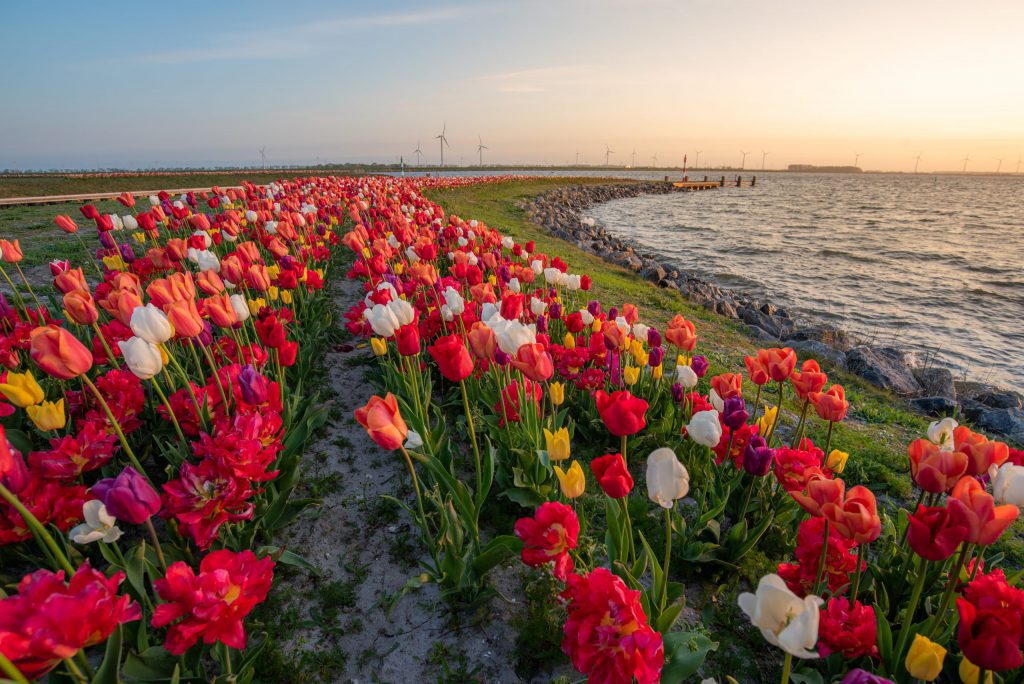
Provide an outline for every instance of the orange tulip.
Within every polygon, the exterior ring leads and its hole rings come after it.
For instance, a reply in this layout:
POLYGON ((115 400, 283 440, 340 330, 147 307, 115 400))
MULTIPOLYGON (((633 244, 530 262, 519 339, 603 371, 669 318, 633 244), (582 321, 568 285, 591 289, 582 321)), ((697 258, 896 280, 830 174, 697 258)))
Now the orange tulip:
POLYGON ((54 285, 57 289, 66 294, 74 290, 81 290, 87 293, 89 292, 89 288, 84 276, 82 269, 78 268, 70 269, 59 274, 54 279, 54 285))
POLYGON ((95 303, 89 292, 80 290, 73 290, 64 295, 63 300, 63 307, 66 314, 71 320, 80 325, 89 326, 98 321, 98 311, 95 303))
POLYGON ((1004 505, 996 506, 993 497, 985 491, 981 484, 974 477, 964 477, 954 487, 947 505, 954 520, 968 529, 967 542, 986 546, 995 542, 1003 532, 1018 517, 1019 509, 1013 505, 1004 505))
POLYGON ((54 223, 65 233, 72 234, 78 231, 78 226, 69 215, 59 215, 54 219, 54 223))
POLYGON ((244 279, 244 265, 238 255, 231 254, 220 261, 221 268, 220 276, 225 280, 233 284, 240 284, 244 279))
POLYGON ((30 356, 39 368, 51 376, 63 380, 67 380, 77 377, 86 372, 92 367, 93 361, 92 353, 79 340, 66 330, 56 325, 35 328, 30 335, 30 356))
POLYGON ((517 351, 516 356, 511 361, 512 365, 522 372, 528 378, 536 382, 542 382, 548 380, 553 374, 553 364, 551 356, 545 349, 544 345, 539 343, 523 344, 517 351))
POLYGON ((271 279, 267 267, 262 264, 251 264, 247 271, 245 280, 250 287, 260 292, 265 292, 271 287, 271 279))
POLYGON ((175 331, 175 335, 181 338, 193 338, 199 335, 204 329, 203 323, 196 306, 195 299, 183 299, 169 304, 164 310, 175 331))
POLYGON ((200 273, 197 278, 197 283, 199 290, 208 295, 215 295, 224 292, 226 288, 223 281, 215 271, 211 270, 207 270, 200 273))
POLYGON ((203 300, 203 304, 205 313, 214 325, 225 328, 231 327, 238 322, 238 318, 229 296, 225 293, 219 295, 213 296, 203 300))
POLYGON ((733 397, 738 397, 742 396, 742 376, 738 374, 726 373, 712 377, 710 383, 712 388, 723 400, 733 397))
POLYGON ((107 299, 100 303, 104 309, 124 325, 129 325, 132 313, 138 307, 143 305, 142 298, 130 290, 117 290, 110 293, 107 299))
POLYGON ((628 332, 619 327, 615 321, 605 321, 602 326, 602 332, 606 341, 611 342, 616 349, 623 350, 628 346, 629 342, 628 332))
POLYGON ((22 261, 23 255, 18 240, 10 241, 4 239, 0 239, 0 255, 5 263, 16 263, 22 261))
POLYGON ((139 277, 136 274, 127 272, 118 272, 108 280, 112 290, 124 290, 132 292, 136 295, 141 298, 143 294, 143 291, 139 277))
POLYGON ((690 352, 694 350, 696 346, 697 338, 694 324, 677 314, 670 322, 664 336, 669 342, 684 351, 690 352))
POLYGON ((843 536, 860 544, 869 543, 875 540, 880 535, 881 527, 880 519, 877 513, 877 503, 874 495, 868 488, 858 485, 847 491, 845 497, 841 497, 836 503, 826 504, 822 507, 822 513, 843 536))
POLYGON ((265 245, 268 251, 269 251, 274 255, 279 258, 283 257, 289 253, 287 246, 278 238, 274 237, 269 240, 265 245))
POLYGON ((908 446, 912 478, 925 491, 936 494, 950 491, 965 474, 968 466, 968 456, 960 451, 943 451, 936 445, 927 439, 917 439, 908 446))
POLYGON ((359 424, 364 427, 373 441, 383 448, 389 450, 395 450, 402 446, 408 433, 408 429, 400 414, 396 397, 389 392, 383 399, 378 396, 373 396, 365 406, 355 410, 355 417, 359 424))
POLYGON ((794 351, 788 347, 783 348, 774 348, 758 350, 757 356, 760 363, 767 371, 772 380, 776 382, 782 382, 789 379, 796 365, 797 357, 794 351))
POLYGON ((176 261, 181 261, 187 257, 188 249, 187 243, 184 239, 178 238, 172 238, 167 240, 165 247, 170 258, 176 261))
POLYGON ((767 369, 762 363, 758 356, 745 356, 744 360, 748 370, 748 375, 750 379, 755 385, 762 386, 768 383, 771 379, 767 369))
POLYGON ((249 262, 258 263, 262 263, 263 260, 258 247, 253 241, 246 241, 237 244, 236 250, 246 258, 249 262))
POLYGON ((164 309, 173 302, 183 300, 194 300, 197 293, 191 273, 176 273, 164 278, 153 280, 146 288, 146 293, 155 305, 162 309, 164 309))
POLYGON ((812 359, 806 359, 803 364, 800 371, 793 371, 790 378, 798 397, 802 400, 807 401, 811 393, 818 392, 823 388, 827 381, 827 375, 821 371, 818 362, 812 359))
POLYGON ((790 491, 792 497, 808 514, 820 518, 823 514, 823 507, 829 504, 835 505, 841 503, 844 494, 845 484, 843 480, 829 478, 822 474, 813 474, 807 481, 803 489, 790 491))
POLYGON ((492 329, 481 321, 477 321, 472 326, 467 335, 470 348, 474 356, 478 359, 490 360, 494 358, 496 347, 496 337, 492 329))
POLYGON ((432 264, 421 261, 409 265, 408 270, 408 274, 419 284, 426 287, 431 287, 438 281, 438 275, 436 270, 432 264))
POLYGON ((998 466, 1002 465, 1009 457, 1008 446, 1004 443, 989 440, 981 434, 975 433, 965 426, 959 426, 953 432, 954 449, 967 455, 967 476, 977 476, 986 474, 993 465, 998 466))
POLYGON ((639 320, 639 312, 636 305, 629 303, 624 303, 621 310, 620 315, 631 325, 639 320))
POLYGON ((840 385, 832 385, 827 392, 814 392, 809 395, 810 400, 819 416, 824 420, 832 422, 839 422, 844 419, 850 405, 845 399, 845 389, 840 385))

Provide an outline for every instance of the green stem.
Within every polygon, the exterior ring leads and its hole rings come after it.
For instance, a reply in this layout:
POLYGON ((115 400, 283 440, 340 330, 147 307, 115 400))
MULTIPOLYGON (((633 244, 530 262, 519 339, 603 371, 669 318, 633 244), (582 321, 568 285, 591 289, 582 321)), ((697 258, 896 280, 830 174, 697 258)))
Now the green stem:
POLYGON ((855 575, 850 598, 850 603, 851 607, 857 599, 862 573, 862 563, 865 544, 858 545, 855 575))
POLYGON ((0 671, 2 671, 7 678, 19 684, 29 684, 29 681, 11 661, 0 650, 0 671))
MULTIPOLYGON (((470 408, 465 380, 461 380, 460 384, 463 401, 463 404, 467 419, 467 424, 473 449, 475 461, 475 476, 476 488, 475 495, 480 498, 482 490, 482 471, 481 460, 475 428, 470 408)), ((474 521, 474 527, 473 529, 474 537, 478 539, 479 532, 478 527, 478 521, 474 521)))
POLYGON ((669 570, 671 558, 672 540, 672 509, 666 508, 665 513, 666 532, 665 553, 663 568, 663 579, 660 602, 660 611, 664 610, 667 603, 667 599, 669 576, 669 570))
POLYGON ((781 684, 788 684, 790 678, 790 674, 792 665, 792 654, 787 652, 784 660, 782 673, 781 684))
POLYGON ((52 555, 59 565, 70 575, 74 575, 75 569, 50 534, 41 523, 6 486, 0 483, 0 496, 19 513, 31 531, 37 543, 52 555))
POLYGON ((932 621, 927 630, 926 636, 929 638, 933 637, 943 622, 951 601, 952 596, 959 580, 961 570, 970 552, 972 545, 965 543, 962 547, 959 555, 951 570, 946 587, 938 608, 932 621))
POLYGON ((147 527, 151 537, 156 555, 161 569, 166 575, 167 569, 167 565, 163 554, 162 549, 151 518, 148 518, 146 522, 147 527))
POLYGON ((823 466, 827 463, 828 455, 829 452, 832 434, 835 423, 831 421, 829 421, 824 451, 823 466))
POLYGON ((29 292, 36 304, 38 310, 42 310, 44 308, 37 297, 32 288, 29 282, 25 276, 19 264, 15 263, 16 268, 27 288, 29 292))
POLYGON ((627 455, 627 443, 628 439, 626 435, 621 435, 621 453, 624 461, 628 464, 627 455))
POLYGON ((69 673, 73 679, 83 684, 87 684, 88 680, 82 671, 74 662, 71 658, 62 660, 67 668, 69 673))
POLYGON ((813 595, 820 595, 821 585, 825 572, 825 568, 827 561, 828 544, 830 531, 830 521, 826 517, 825 519, 822 550, 819 561, 819 566, 814 586, 813 595))
POLYGON ((167 397, 161 388, 155 377, 153 379, 153 386, 167 410, 179 439, 182 445, 188 444, 184 435, 178 420, 167 397))
POLYGON ((115 431, 124 450, 134 468, 144 477, 149 480, 145 470, 130 447, 124 434, 118 422, 114 416, 109 406, 98 389, 88 377, 84 374, 80 376, 83 381, 90 389, 96 398, 115 431))
POLYGON ((897 645, 894 654, 895 662, 902 662, 903 658, 903 654, 910 629, 922 592, 927 574, 926 569, 926 562, 923 558, 919 560, 916 574, 917 578, 908 605, 904 614, 902 626, 896 643, 897 645))

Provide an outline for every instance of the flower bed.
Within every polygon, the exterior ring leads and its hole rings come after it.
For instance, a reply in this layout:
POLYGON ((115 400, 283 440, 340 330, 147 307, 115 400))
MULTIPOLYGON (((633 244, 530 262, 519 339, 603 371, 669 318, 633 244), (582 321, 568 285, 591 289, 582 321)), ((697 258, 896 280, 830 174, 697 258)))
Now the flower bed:
POLYGON ((364 280, 365 299, 347 313, 351 332, 369 337, 387 390, 355 414, 379 446, 400 453, 415 495, 403 504, 419 527, 428 576, 457 607, 488 597, 487 572, 514 553, 562 586, 549 600, 554 610, 565 609, 562 651, 590 682, 671 682, 733 673, 703 671, 701 665, 718 638, 692 623, 680 627, 685 601, 683 580, 711 567, 734 567, 761 544, 792 549, 790 557, 737 603, 769 644, 782 650, 782 680, 856 682, 960 677, 969 682, 1021 667, 1021 597, 1017 576, 1006 579, 992 546, 1019 514, 1024 455, 946 418, 908 446, 910 476, 919 494, 916 507, 881 506, 868 488, 841 480, 849 455, 831 448, 832 426, 844 420, 849 407, 842 386, 831 384, 813 359, 800 364, 791 349, 765 349, 747 358, 745 372, 709 376, 694 324, 677 315, 662 331, 644 324, 636 306, 588 300, 589 280, 555 255, 540 253, 480 223, 449 216, 421 195, 422 182, 366 181, 343 240, 358 258, 348 276, 364 280), (482 512, 497 498, 522 506, 519 523, 490 538, 481 533, 482 512))

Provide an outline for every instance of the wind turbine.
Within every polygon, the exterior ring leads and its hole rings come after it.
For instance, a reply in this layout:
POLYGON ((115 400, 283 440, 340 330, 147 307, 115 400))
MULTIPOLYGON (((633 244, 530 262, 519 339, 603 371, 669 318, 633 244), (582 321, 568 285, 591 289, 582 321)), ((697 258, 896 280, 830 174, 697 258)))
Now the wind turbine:
POLYGON ((856 167, 858 166, 859 158, 862 154, 858 152, 859 153, 855 153, 855 158, 854 165, 852 166, 856 167))
POLYGON ((606 155, 605 153, 606 160, 605 167, 610 166, 610 155, 615 153, 615 152, 611 150, 609 146, 606 143, 606 155))
POLYGON ((1019 174, 1020 173, 1020 169, 1022 162, 1022 157, 1019 157, 1017 162, 1016 169, 1015 173, 1019 174))
POLYGON ((446 144, 450 149, 450 146, 445 136, 446 128, 446 121, 443 126, 442 133, 434 138, 439 140, 440 150, 441 154, 440 159, 440 164, 442 168, 444 165, 444 157, 443 155, 446 144))
POLYGON ((914 173, 917 174, 918 172, 919 163, 922 157, 921 153, 919 153, 915 158, 915 162, 914 173))
POLYGON ((631 166, 634 167, 636 166, 636 159, 637 153, 635 149, 635 147, 631 154, 632 159, 632 163, 631 166))
POLYGON ((700 168, 699 165, 699 161, 702 151, 699 150, 695 152, 695 163, 693 169, 697 169, 700 168))
POLYGON ((966 157, 962 160, 963 162, 962 169, 962 173, 966 173, 966 171, 967 165, 970 160, 969 158, 969 154, 965 156, 966 157))
POLYGON ((745 167, 745 159, 749 152, 740 150, 742 155, 741 168, 741 172, 745 167))
POLYGON ((477 149, 479 156, 479 166, 483 167, 482 160, 482 151, 489 148, 482 144, 482 137, 478 137, 479 143, 477 149))
POLYGON ((575 154, 575 165, 578 166, 579 166, 579 158, 580 152, 577 150, 575 154))
POLYGON ((657 159, 657 155, 656 153, 651 157, 652 163, 652 168, 656 168, 657 159))
POLYGON ((421 165, 420 161, 423 154, 421 148, 419 139, 417 142, 417 147, 414 152, 417 158, 417 166, 421 165))
POLYGON ((762 155, 762 163, 761 170, 763 171, 765 168, 765 162, 767 155, 768 157, 769 152, 763 150, 762 155))
POLYGON ((999 174, 1001 169, 1002 161, 1003 163, 1003 158, 999 158, 998 161, 996 172, 996 174, 999 174))
POLYGON ((261 161, 261 165, 262 169, 266 170, 266 154, 265 156, 266 146, 259 148, 259 153, 261 161))

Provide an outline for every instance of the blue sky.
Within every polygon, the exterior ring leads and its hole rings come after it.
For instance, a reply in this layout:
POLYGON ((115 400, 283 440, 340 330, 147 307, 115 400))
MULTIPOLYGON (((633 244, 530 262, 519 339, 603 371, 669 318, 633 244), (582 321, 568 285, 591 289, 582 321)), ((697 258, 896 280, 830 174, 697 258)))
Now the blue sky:
POLYGON ((761 151, 769 151, 769 166, 797 162, 850 164, 858 151, 866 168, 912 168, 912 156, 922 152, 922 170, 955 169, 967 153, 973 170, 994 169, 998 157, 1010 171, 1024 148, 1024 90, 1020 86, 1019 26, 1024 25, 1024 3, 992 0, 981 11, 964 2, 741 2, 737 0, 540 1, 463 3, 387 2, 34 2, 7 0, 0 5, 0 85, 6 101, 0 109, 0 167, 30 168, 254 163, 263 145, 269 162, 410 160, 418 139, 430 163, 439 158, 435 136, 447 121, 450 162, 475 160, 477 135, 488 145, 484 161, 530 163, 602 160, 606 143, 616 152, 611 161, 649 163, 655 153, 663 165, 702 150, 702 162, 739 164, 740 149, 752 152, 747 165, 760 166, 761 151))

